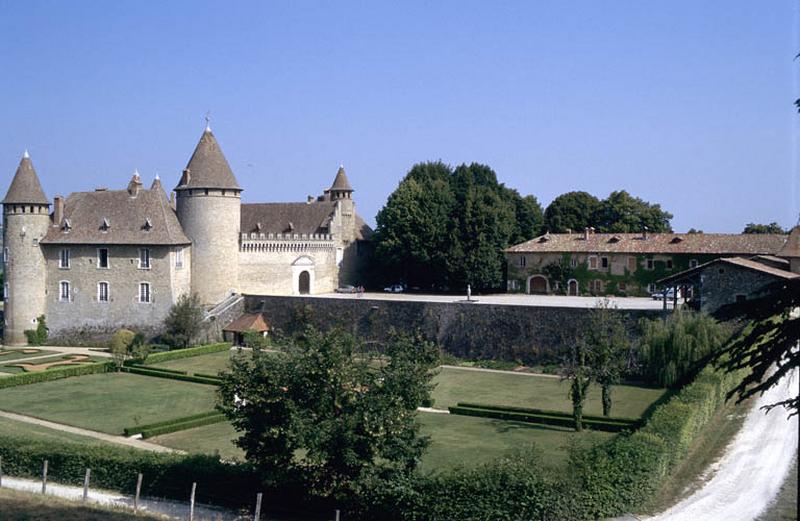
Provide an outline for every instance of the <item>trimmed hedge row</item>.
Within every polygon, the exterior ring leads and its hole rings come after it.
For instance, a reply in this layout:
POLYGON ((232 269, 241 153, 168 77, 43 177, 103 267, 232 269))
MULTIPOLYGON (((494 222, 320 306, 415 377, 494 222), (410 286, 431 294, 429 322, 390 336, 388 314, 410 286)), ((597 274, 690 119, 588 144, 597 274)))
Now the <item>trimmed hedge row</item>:
POLYGON ((142 431, 185 422, 208 417, 221 415, 222 414, 214 410, 178 418, 136 426, 134 427, 125 427, 123 430, 125 436, 132 436, 141 433, 142 431))
POLYGON ((150 354, 145 361, 145 365, 150 365, 158 363, 207 354, 224 351, 231 349, 231 343, 224 342, 188 348, 150 354))
POLYGON ((134 364, 127 367, 142 369, 149 371, 155 371, 173 374, 188 375, 188 371, 171 369, 154 366, 149 366, 137 364, 134 364))
MULTIPOLYGON (((493 409, 456 406, 448 408, 451 414, 498 419, 504 420, 564 427, 570 428, 575 426, 575 422, 572 416, 516 412, 493 409)), ((588 419, 584 418, 582 422, 584 427, 594 430, 610 432, 619 432, 635 428, 635 425, 628 422, 616 422, 611 420, 601 421, 588 419)))
MULTIPOLYGON (((573 417, 571 412, 538 409, 522 407, 475 403, 467 402, 458 402, 457 406, 474 408, 534 414, 540 414, 565 417, 569 418, 573 417)), ((624 417, 588 415, 584 414, 582 418, 586 420, 605 421, 609 421, 617 423, 622 423, 637 424, 642 423, 640 419, 624 417)))
POLYGON ((145 369, 144 366, 131 366, 123 368, 123 371, 134 374, 170 379, 176 380, 218 386, 221 380, 182 374, 177 374, 169 372, 157 371, 150 370, 149 368, 145 369))
POLYGON ((56 380, 70 377, 109 372, 113 371, 115 367, 113 362, 98 362, 51 369, 44 371, 25 373, 21 373, 11 376, 0 378, 0 389, 5 388, 44 382, 56 380))
POLYGON ((222 414, 219 413, 215 415, 171 424, 147 429, 141 431, 142 438, 149 438, 161 435, 202 426, 220 423, 226 421, 226 417, 222 414))
POLYGON ((194 376, 210 379, 216 380, 220 380, 221 382, 221 377, 218 375, 214 375, 203 373, 193 373, 194 376))

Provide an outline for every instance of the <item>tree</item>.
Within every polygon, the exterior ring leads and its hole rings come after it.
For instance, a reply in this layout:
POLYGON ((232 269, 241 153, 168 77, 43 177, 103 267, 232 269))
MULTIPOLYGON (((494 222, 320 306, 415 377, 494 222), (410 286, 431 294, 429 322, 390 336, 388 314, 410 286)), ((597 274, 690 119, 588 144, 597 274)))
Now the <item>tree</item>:
POLYGON ((136 334, 132 331, 127 329, 120 329, 114 333, 111 340, 110 347, 112 358, 116 366, 118 371, 123 367, 125 361, 129 358, 136 334))
POLYGON ((630 340, 622 317, 613 307, 610 300, 604 298, 595 308, 591 310, 588 322, 587 341, 591 358, 590 363, 594 379, 601 387, 603 412, 603 416, 610 416, 612 401, 611 393, 613 385, 618 384, 625 373, 632 367, 633 361, 630 340))
POLYGON ((548 206, 544 213, 543 229, 552 233, 564 233, 570 230, 577 232, 593 225, 593 217, 600 204, 600 200, 587 192, 579 191, 574 191, 557 196, 548 206))
MULTIPOLYGON (((728 371, 748 370, 746 377, 729 393, 729 397, 737 396, 737 403, 757 394, 762 394, 785 378, 790 378, 791 373, 800 367, 800 313, 796 312, 800 304, 800 278, 784 281, 779 281, 766 288, 762 297, 722 307, 717 313, 720 318, 747 320, 749 324, 740 335, 733 337, 717 355, 716 362, 728 371)), ((798 414, 799 399, 797 395, 766 406, 767 411, 779 406, 785 407, 791 416, 798 414)))
POLYGON ((348 497, 362 480, 374 476, 406 475, 415 468, 428 440, 419 435, 415 410, 430 397, 432 370, 438 359, 438 352, 433 345, 416 336, 396 335, 385 346, 390 362, 378 368, 370 367, 369 360, 353 336, 338 330, 322 333, 309 328, 303 337, 288 339, 284 353, 277 354, 254 351, 251 356, 240 355, 233 357, 230 370, 223 374, 218 394, 218 408, 229 418, 239 435, 235 443, 245 451, 246 457, 268 482, 299 481, 313 493, 340 499, 348 497))
POLYGON ((536 197, 532 195, 522 196, 514 189, 505 188, 506 192, 506 197, 514 202, 516 218, 515 223, 509 243, 512 245, 527 241, 537 236, 542 232, 543 220, 543 210, 536 197))
POLYGON ((184 348, 192 345, 203 320, 203 309, 196 294, 189 295, 185 294, 180 296, 178 300, 170 309, 165 321, 165 328, 164 339, 170 346, 178 348, 184 348))
POLYGON ((777 222, 772 222, 768 224, 764 224, 748 223, 745 227, 742 233, 745 234, 787 234, 788 230, 783 229, 777 222))
POLYGON ((590 364, 590 358, 589 347, 586 343, 584 338, 578 337, 572 343, 569 353, 562 370, 562 378, 570 380, 569 397, 571 400, 573 408, 573 417, 575 424, 574 428, 578 432, 582 431, 583 426, 582 422, 584 405, 592 379, 593 373, 590 364))
POLYGON ((28 344, 37 346, 46 344, 48 336, 48 331, 44 315, 40 315, 37 319, 37 325, 36 329, 24 331, 28 344))
POLYGON ((601 203, 594 213, 592 218, 596 231, 606 233, 635 233, 646 229, 651 232, 658 233, 672 231, 670 224, 673 215, 661 209, 660 204, 651 204, 639 198, 631 196, 628 192, 623 190, 613 192, 605 199, 601 203))

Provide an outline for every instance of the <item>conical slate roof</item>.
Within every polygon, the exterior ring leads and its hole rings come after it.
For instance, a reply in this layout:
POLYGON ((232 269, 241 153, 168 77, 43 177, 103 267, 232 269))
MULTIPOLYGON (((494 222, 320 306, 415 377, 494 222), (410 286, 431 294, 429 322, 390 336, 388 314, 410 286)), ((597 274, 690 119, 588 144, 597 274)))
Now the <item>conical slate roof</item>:
POLYGON ((344 167, 340 165, 338 170, 334 181, 329 191, 354 191, 346 175, 344 167))
POLYGON ((793 227, 790 233, 785 244, 777 254, 777 256, 786 258, 793 257, 800 257, 800 225, 793 227))
POLYGON ((21 161, 2 204, 49 204, 29 156, 26 151, 21 161))
POLYGON ((180 190, 192 188, 211 188, 241 190, 233 173, 219 145, 210 128, 206 128, 187 166, 188 175, 184 174, 175 190, 180 190))

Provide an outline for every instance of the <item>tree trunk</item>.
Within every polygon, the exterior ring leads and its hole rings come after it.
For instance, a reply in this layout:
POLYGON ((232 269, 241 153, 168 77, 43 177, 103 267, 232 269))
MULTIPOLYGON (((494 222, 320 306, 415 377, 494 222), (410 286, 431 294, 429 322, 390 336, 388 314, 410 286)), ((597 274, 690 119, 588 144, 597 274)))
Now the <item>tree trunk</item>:
POLYGON ((573 415, 575 422, 575 432, 582 432, 582 411, 583 407, 582 403, 580 404, 573 404, 573 415))
POLYGON ((611 394, 611 385, 606 383, 602 385, 602 396, 603 416, 610 416, 611 412, 612 403, 611 394))

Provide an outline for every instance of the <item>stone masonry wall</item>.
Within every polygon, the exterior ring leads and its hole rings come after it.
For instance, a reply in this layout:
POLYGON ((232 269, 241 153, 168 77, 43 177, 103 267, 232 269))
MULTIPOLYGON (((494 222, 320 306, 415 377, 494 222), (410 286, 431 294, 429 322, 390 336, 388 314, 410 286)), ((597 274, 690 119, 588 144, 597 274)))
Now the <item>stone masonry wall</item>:
MULTIPOLYGON (((337 325, 369 341, 381 342, 386 340, 391 329, 410 331, 420 330, 427 338, 437 341, 447 352, 462 357, 519 360, 529 363, 556 362, 574 337, 585 327, 589 309, 500 305, 372 300, 355 296, 351 299, 265 296, 246 295, 245 307, 248 312, 264 312, 271 327, 276 330, 289 331, 296 327, 298 315, 305 314, 316 327, 324 329, 337 325)), ((631 328, 642 317, 659 317, 661 312, 621 310, 631 328)))
POLYGON ((774 277, 766 274, 724 263, 715 264, 702 271, 702 282, 700 288, 701 310, 712 314, 725 304, 735 303, 737 295, 743 295, 750 298, 767 285, 775 281, 774 277))

